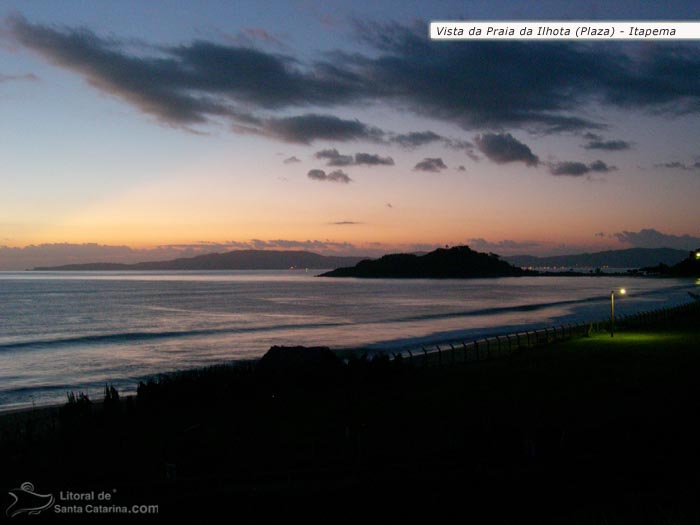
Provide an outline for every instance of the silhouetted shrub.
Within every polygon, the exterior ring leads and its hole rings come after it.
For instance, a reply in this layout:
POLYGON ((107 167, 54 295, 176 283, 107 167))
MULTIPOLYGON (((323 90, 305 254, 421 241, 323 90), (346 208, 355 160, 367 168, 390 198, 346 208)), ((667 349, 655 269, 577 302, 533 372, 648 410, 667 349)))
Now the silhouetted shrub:
POLYGON ((259 360, 256 369, 256 375, 264 381, 275 383, 302 383, 306 386, 313 384, 330 384, 335 382, 342 376, 343 368, 342 361, 327 347, 308 347, 298 346, 294 347, 274 346, 259 360))
POLYGON ((103 406, 104 410, 106 416, 113 416, 119 413, 121 408, 119 394, 117 390, 112 386, 105 385, 103 406))
POLYGON ((84 419, 91 415, 92 409, 92 402, 87 394, 83 392, 76 393, 72 391, 67 393, 67 403, 61 408, 60 415, 63 420, 84 419))

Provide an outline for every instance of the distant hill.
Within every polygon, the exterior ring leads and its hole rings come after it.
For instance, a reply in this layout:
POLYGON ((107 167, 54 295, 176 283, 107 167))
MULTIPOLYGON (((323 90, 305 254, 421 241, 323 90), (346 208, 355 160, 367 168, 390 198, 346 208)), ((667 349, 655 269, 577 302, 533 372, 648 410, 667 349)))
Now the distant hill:
POLYGON ((447 249, 438 249, 421 256, 413 254, 396 254, 386 255, 376 260, 363 260, 353 267, 341 268, 322 274, 321 277, 401 278, 470 278, 516 276, 529 275, 534 273, 515 267, 508 263, 499 259, 497 255, 475 252, 465 245, 447 249))
POLYGON ((681 261, 673 266, 669 266, 665 264, 660 264, 656 266, 641 268, 640 270, 648 275, 656 275, 670 277, 700 277, 700 247, 698 249, 690 252, 686 252, 686 257, 681 261))
POLYGON ((302 251, 248 250, 236 250, 232 252, 207 254, 188 258, 182 258, 166 261, 145 262, 132 264, 104 263, 96 263, 76 264, 48 267, 35 267, 33 271, 116 271, 139 270, 274 270, 294 268, 325 269, 355 264, 364 258, 360 257, 347 257, 325 256, 310 252, 302 251))
POLYGON ((662 264, 673 265, 678 263, 687 257, 688 251, 668 248, 632 248, 627 249, 568 255, 545 257, 540 257, 525 255, 504 257, 504 259, 514 265, 522 267, 565 267, 569 268, 586 267, 637 268, 662 264))

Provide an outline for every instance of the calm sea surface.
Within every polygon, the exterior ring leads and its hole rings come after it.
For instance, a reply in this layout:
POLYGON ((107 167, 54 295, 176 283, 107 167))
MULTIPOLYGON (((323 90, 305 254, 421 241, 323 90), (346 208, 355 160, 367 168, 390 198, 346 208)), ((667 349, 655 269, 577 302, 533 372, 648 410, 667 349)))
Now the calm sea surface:
POLYGON ((106 382, 124 391, 133 390, 138 380, 157 373, 261 356, 271 345, 326 345, 332 348, 413 349, 426 343, 477 338, 484 335, 576 321, 601 319, 609 315, 609 293, 612 288, 626 287, 630 294, 616 301, 616 312, 621 315, 687 302, 693 281, 610 277, 534 277, 464 280, 375 280, 315 278, 318 272, 288 271, 219 271, 215 272, 0 272, 0 409, 64 401, 67 390, 82 390, 99 399, 106 382))

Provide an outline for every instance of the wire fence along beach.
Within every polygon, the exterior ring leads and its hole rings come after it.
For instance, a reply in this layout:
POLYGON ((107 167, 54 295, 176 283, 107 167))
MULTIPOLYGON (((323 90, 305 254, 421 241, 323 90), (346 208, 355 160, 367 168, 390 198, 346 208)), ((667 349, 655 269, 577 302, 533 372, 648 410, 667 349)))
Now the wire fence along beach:
MULTIPOLYGON (((383 351, 377 353, 392 359, 407 359, 422 366, 449 366, 461 363, 475 362, 513 355, 516 352, 578 337, 587 337, 594 333, 611 332, 611 318, 599 320, 560 325, 487 337, 470 341, 453 341, 439 344, 422 346, 413 350, 403 350, 395 352, 383 351)), ((700 310, 700 301, 696 300, 672 307, 658 309, 617 317, 614 322, 614 328, 618 331, 679 316, 700 310)))

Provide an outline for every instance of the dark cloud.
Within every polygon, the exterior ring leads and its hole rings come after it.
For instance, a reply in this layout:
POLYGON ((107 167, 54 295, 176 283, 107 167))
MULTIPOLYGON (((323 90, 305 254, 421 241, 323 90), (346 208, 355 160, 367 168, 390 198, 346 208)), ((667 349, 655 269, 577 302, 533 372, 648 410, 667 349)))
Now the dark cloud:
POLYGON ((498 134, 486 133, 475 137, 476 147, 489 159, 498 164, 502 164, 514 162, 522 162, 529 166, 536 166, 540 163, 539 159, 531 150, 528 146, 514 138, 510 133, 498 134))
POLYGON ((203 123, 212 115, 224 115, 228 113, 227 105, 201 94, 194 94, 189 90, 196 89, 192 83, 199 75, 188 74, 176 55, 178 49, 173 49, 168 58, 142 57, 128 54, 121 50, 118 43, 101 39, 86 29, 63 32, 44 26, 31 24, 21 17, 13 17, 8 20, 8 26, 19 43, 39 53, 55 64, 82 74, 92 86, 126 100, 144 112, 153 115, 164 122, 181 125, 203 123))
POLYGON ((413 148, 432 143, 446 140, 442 136, 430 130, 422 132, 412 132, 393 136, 391 140, 400 145, 407 148, 413 148))
POLYGON ((541 245, 540 243, 533 241, 522 241, 522 242, 511 240, 503 240, 495 242, 491 242, 481 238, 468 239, 469 246, 479 251, 506 251, 511 252, 514 250, 519 250, 535 248, 541 245))
MULTIPOLYGON (((581 115, 580 109, 589 101, 616 107, 684 114, 700 112, 700 50, 687 44, 667 44, 646 48, 644 53, 630 54, 631 45, 592 46, 574 42, 489 42, 451 43, 430 41, 424 22, 413 25, 355 23, 356 34, 370 49, 368 53, 334 51, 308 63, 289 55, 255 49, 255 42, 271 42, 273 37, 259 28, 247 31, 248 45, 234 42, 227 45, 199 40, 180 45, 152 46, 99 37, 88 29, 63 29, 31 23, 17 16, 8 18, 6 26, 15 40, 53 63, 82 75, 93 87, 117 97, 168 124, 185 127, 228 119, 236 132, 256 133, 287 142, 309 143, 315 140, 377 140, 385 137, 381 131, 366 124, 319 113, 317 108, 346 108, 360 104, 386 103, 397 109, 455 124, 465 129, 523 128, 546 132, 600 129, 604 126, 581 115), (301 108, 309 114, 273 118, 269 112, 285 110, 285 115, 301 108)), ((395 143, 413 147, 440 140, 426 131, 394 136, 395 143)), ((602 141, 595 149, 620 149, 623 141, 602 141)))
POLYGON ((358 225, 363 224, 365 223, 354 221, 336 221, 338 222, 333 222, 329 224, 336 225, 358 225))
POLYGON ((464 172, 466 172, 466 170, 465 166, 461 165, 459 167, 458 165, 457 171, 464 172))
POLYGON ((418 171, 431 172, 435 173, 445 169, 447 169, 447 167, 441 158, 426 158, 419 162, 415 165, 414 170, 418 171))
POLYGON ((405 148, 411 149, 428 144, 439 142, 445 147, 451 149, 462 150, 473 160, 478 161, 479 157, 474 152, 474 144, 469 141, 450 138, 441 135, 429 130, 422 132, 412 132, 404 134, 400 134, 391 136, 389 141, 405 148))
POLYGON ((357 165, 379 166, 381 165, 390 166, 394 165, 394 160, 390 157, 382 157, 376 154, 364 153, 357 153, 353 156, 339 153, 335 148, 318 151, 314 156, 318 159, 327 161, 327 166, 336 167, 341 167, 357 165))
POLYGON ((616 166, 610 166, 601 160, 597 160, 589 164, 585 164, 581 162, 571 161, 567 161, 550 164, 549 170, 552 175, 559 176, 574 176, 574 177, 587 175, 593 172, 603 173, 617 170, 616 166))
POLYGON ((539 42, 470 42, 468 46, 432 41, 425 38, 426 28, 422 23, 410 28, 396 24, 377 24, 360 21, 356 23, 358 35, 369 45, 380 52, 380 56, 368 58, 355 55, 345 57, 363 77, 368 77, 398 104, 417 113, 453 122, 467 129, 533 126, 552 132, 597 127, 596 123, 567 113, 590 91, 596 89, 592 74, 607 74, 606 65, 597 61, 598 54, 577 45, 552 46, 539 42))
POLYGON ((391 208, 393 208, 393 205, 391 203, 387 203, 386 206, 386 207, 391 208))
POLYGON ((286 164, 290 164, 302 162, 296 156, 292 156, 285 159, 284 159, 283 163, 286 164))
POLYGON ((671 248, 689 250, 697 249, 700 245, 700 237, 694 236, 687 234, 682 235, 666 234, 653 229, 643 229, 637 232, 625 231, 613 234, 617 239, 624 244, 628 244, 634 247, 647 248, 660 248, 664 247, 671 248))
POLYGON ((617 170, 617 167, 608 165, 601 160, 597 160, 589 164, 590 170, 594 172, 603 172, 603 173, 617 170))
POLYGON ((325 252, 351 252, 357 249, 356 245, 346 242, 338 242, 326 240, 311 240, 301 241, 280 239, 274 240, 267 240, 253 239, 247 243, 248 248, 265 250, 266 249, 298 249, 311 250, 325 252))
POLYGON ((298 116, 281 118, 271 118, 259 123, 251 123, 244 127, 237 127, 242 131, 247 131, 275 138, 292 143, 310 144, 317 140, 350 141, 355 140, 380 141, 385 132, 375 127, 369 126, 357 120, 347 120, 331 115, 307 114, 298 116))
POLYGON ((673 162, 669 162, 655 165, 657 167, 661 167, 673 169, 681 169, 685 170, 688 169, 687 165, 678 161, 671 161, 673 162))
POLYGON ((355 165, 361 165, 378 166, 382 165, 387 166, 393 166, 394 162, 393 158, 389 157, 382 157, 376 154, 362 153, 355 153, 355 165))
POLYGON ((603 238, 606 236, 604 232, 598 232, 594 234, 596 235, 594 236, 598 237, 603 238))
POLYGON ((685 171, 690 170, 700 169, 700 161, 696 162, 692 164, 688 164, 677 161, 668 162, 659 164, 655 164, 655 167, 685 170, 685 171))
POLYGON ((350 155, 343 155, 339 153, 337 149, 327 149, 317 152, 314 156, 316 159, 325 160, 327 161, 327 166, 348 166, 353 164, 355 159, 350 155))
POLYGON ((629 142, 621 140, 604 140, 600 135, 592 133, 587 133, 583 136, 589 141, 582 146, 586 149, 593 150, 593 149, 611 151, 618 151, 630 149, 633 145, 629 142))
POLYGON ((587 174, 591 171, 588 165, 581 162, 566 161, 564 162, 560 162, 551 166, 550 169, 551 174, 555 175, 578 176, 582 176, 587 174))
POLYGON ((30 23, 20 17, 8 18, 8 26, 19 43, 39 53, 55 64, 83 75, 92 86, 123 99, 166 123, 183 126, 208 122, 213 117, 226 117, 243 126, 235 131, 257 131, 286 141, 307 143, 318 138, 348 140, 362 136, 371 130, 359 122, 343 120, 333 116, 315 114, 275 119, 263 119, 250 115, 246 108, 270 110, 311 105, 326 106, 348 101, 356 97, 344 84, 343 76, 319 65, 314 71, 300 70, 296 60, 288 56, 263 52, 249 47, 227 46, 201 41, 185 45, 159 48, 157 54, 129 53, 121 42, 111 39, 103 39, 86 29, 60 31, 50 27, 30 23))
POLYGON ((346 173, 341 170, 337 170, 327 173, 323 170, 317 169, 312 169, 307 174, 308 178, 318 181, 323 181, 341 183, 347 184, 353 181, 346 173))

